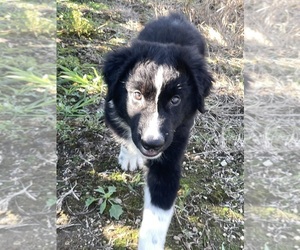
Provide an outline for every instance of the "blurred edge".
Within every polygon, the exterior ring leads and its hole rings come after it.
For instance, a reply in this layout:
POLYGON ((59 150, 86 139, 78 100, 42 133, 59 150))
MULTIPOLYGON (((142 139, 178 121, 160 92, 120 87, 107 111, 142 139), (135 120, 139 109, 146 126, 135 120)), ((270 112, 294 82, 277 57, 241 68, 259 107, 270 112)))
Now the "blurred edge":
POLYGON ((33 0, 29 1, 21 0, 19 1, 0 1, 0 8, 1 23, 0 28, 0 49, 1 53, 0 64, 0 163, 1 167, 0 178, 0 245, 6 249, 56 249, 56 229, 55 225, 56 219, 56 143, 56 61, 56 1, 33 0))
POLYGON ((299 51, 299 34, 300 8, 297 1, 276 0, 264 2, 246 0, 244 4, 245 22, 244 65, 245 83, 245 187, 245 249, 300 249, 299 229, 300 221, 299 207, 300 201, 299 197, 300 189, 299 173, 300 169, 300 145, 299 141, 300 133, 300 120, 299 51))

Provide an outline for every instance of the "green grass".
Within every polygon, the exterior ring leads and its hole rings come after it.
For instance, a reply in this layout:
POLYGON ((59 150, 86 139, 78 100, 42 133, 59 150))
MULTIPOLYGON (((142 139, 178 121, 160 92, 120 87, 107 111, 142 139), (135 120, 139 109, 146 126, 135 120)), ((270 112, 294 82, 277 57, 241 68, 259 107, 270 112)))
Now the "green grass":
POLYGON ((57 112, 59 116, 64 117, 79 117, 88 115, 90 113, 87 108, 92 105, 98 103, 105 90, 102 77, 98 73, 96 69, 92 67, 90 74, 83 74, 78 71, 78 67, 71 70, 63 66, 59 66, 60 71, 58 79, 58 89, 57 112))
POLYGON ((49 115, 49 109, 53 108, 55 104, 55 100, 54 96, 55 92, 55 84, 56 80, 54 75, 40 75, 36 73, 31 70, 23 70, 16 68, 8 66, 3 66, 3 68, 7 69, 5 76, 3 77, 2 88, 2 95, 0 95, 1 104, 0 105, 0 112, 4 115, 15 117, 16 116, 40 116, 49 115))
MULTIPOLYGON (((40 48, 43 44, 46 47, 54 44, 52 38, 55 33, 56 26, 54 18, 55 13, 49 4, 43 4, 38 1, 34 2, 19 1, 18 4, 11 2, 1 3, 0 14, 0 23, 1 33, 3 41, 0 45, 1 54, 0 75, 1 86, 0 101, 0 111, 3 116, 7 118, 12 119, 23 116, 42 117, 50 115, 54 113, 56 85, 55 67, 54 62, 46 58, 40 59, 40 48), (38 40, 41 36, 44 39, 38 40)), ((55 51, 50 46, 48 52, 49 54, 55 51)))

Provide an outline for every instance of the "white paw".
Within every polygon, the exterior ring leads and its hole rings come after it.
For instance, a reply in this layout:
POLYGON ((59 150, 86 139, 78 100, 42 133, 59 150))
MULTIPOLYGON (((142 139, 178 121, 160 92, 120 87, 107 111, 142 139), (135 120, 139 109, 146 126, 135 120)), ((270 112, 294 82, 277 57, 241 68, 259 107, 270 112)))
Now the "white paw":
POLYGON ((119 153, 118 161, 121 166, 121 169, 125 171, 126 171, 128 170, 133 171, 139 168, 143 168, 144 164, 144 159, 139 151, 135 150, 131 148, 128 149, 123 146, 121 146, 120 155, 119 153))

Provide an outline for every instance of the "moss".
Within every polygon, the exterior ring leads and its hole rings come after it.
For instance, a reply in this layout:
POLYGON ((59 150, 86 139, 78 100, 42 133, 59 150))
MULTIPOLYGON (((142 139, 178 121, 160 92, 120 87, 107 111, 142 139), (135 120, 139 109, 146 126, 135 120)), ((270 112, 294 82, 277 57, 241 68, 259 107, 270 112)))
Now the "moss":
POLYGON ((252 206, 250 207, 248 206, 244 208, 250 213, 254 214, 261 217, 261 218, 268 219, 268 218, 279 219, 293 220, 300 221, 300 216, 297 215, 277 208, 271 207, 264 207, 252 206))
POLYGON ((194 175, 189 175, 188 178, 181 178, 180 184, 182 189, 187 190, 185 189, 189 188, 196 191, 200 191, 201 189, 201 185, 198 185, 198 184, 201 179, 201 172, 197 173, 192 174, 194 175))
POLYGON ((234 211, 227 207, 214 206, 210 206, 210 210, 214 212, 217 216, 223 219, 228 219, 241 220, 243 219, 243 215, 234 211))
POLYGON ((105 237, 109 239, 113 239, 114 243, 114 249, 118 249, 119 250, 124 249, 128 249, 128 247, 131 249, 135 249, 137 245, 138 239, 138 229, 132 229, 131 227, 127 226, 117 225, 113 225, 115 226, 109 226, 104 229, 104 233, 105 237))

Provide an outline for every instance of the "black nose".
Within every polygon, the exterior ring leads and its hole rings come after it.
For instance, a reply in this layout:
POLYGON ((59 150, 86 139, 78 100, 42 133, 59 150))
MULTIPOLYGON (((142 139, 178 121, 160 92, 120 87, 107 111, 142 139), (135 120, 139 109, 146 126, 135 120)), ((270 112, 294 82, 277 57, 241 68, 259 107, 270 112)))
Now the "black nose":
POLYGON ((160 136, 156 138, 152 137, 143 138, 141 139, 141 143, 144 148, 144 149, 149 150, 158 150, 162 148, 165 142, 165 140, 163 136, 160 136))

